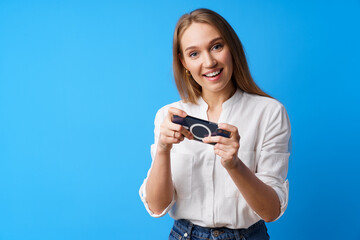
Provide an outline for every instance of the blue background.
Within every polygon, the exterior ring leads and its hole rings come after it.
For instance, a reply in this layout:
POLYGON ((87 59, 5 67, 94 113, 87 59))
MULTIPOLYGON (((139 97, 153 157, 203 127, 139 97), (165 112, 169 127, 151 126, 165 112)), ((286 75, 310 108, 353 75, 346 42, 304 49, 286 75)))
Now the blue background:
POLYGON ((173 221, 169 216, 154 220, 146 212, 138 196, 138 190, 150 166, 150 146, 153 140, 153 122, 156 111, 162 106, 179 99, 172 76, 172 36, 174 27, 180 15, 199 7, 206 7, 218 12, 226 18, 237 32, 245 47, 253 77, 264 90, 286 105, 291 120, 293 146, 289 169, 290 199, 288 208, 282 219, 267 225, 272 239, 360 239, 359 152, 360 119, 358 93, 360 85, 360 1, 190 1, 69 1, 12 1, 0 0, 0 239, 166 239, 173 221))

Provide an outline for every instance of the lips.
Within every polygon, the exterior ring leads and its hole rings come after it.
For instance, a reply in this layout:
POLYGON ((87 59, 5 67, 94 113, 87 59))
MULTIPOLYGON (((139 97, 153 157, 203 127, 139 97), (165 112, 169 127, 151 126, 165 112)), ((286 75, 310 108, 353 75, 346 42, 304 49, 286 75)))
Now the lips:
POLYGON ((223 69, 218 69, 214 70, 207 72, 204 74, 203 75, 207 80, 214 81, 218 80, 221 74, 223 69))

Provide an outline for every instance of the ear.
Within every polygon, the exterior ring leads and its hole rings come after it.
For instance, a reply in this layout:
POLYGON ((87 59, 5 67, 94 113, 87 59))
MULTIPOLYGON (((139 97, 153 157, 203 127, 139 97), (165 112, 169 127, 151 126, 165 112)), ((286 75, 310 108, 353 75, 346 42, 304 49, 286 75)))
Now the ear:
POLYGON ((183 55, 180 53, 178 53, 178 56, 184 68, 187 69, 186 63, 184 59, 183 60, 183 55))

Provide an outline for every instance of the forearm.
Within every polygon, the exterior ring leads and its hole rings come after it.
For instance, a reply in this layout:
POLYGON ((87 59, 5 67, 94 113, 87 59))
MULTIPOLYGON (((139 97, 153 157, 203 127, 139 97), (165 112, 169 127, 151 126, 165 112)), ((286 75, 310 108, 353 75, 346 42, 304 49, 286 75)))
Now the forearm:
POLYGON ((280 202, 278 197, 274 189, 264 183, 259 179, 256 176, 241 160, 238 160, 234 168, 228 169, 227 170, 232 179, 243 196, 252 209, 262 218, 267 222, 270 222, 274 220, 279 216, 280 212, 280 202))
POLYGON ((170 151, 163 151, 158 149, 156 156, 147 181, 146 188, 147 202, 150 209, 153 213, 158 214, 162 213, 165 208, 170 204, 173 198, 173 190, 174 192, 171 174, 170 155, 170 151))

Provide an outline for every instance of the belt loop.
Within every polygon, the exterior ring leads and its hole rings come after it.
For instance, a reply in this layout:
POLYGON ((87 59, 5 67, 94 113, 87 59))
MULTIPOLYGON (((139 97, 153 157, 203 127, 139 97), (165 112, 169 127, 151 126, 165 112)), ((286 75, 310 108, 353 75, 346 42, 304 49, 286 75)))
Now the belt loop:
POLYGON ((243 240, 244 239, 242 234, 239 232, 242 232, 238 229, 233 229, 233 230, 235 237, 236 240, 243 240))

